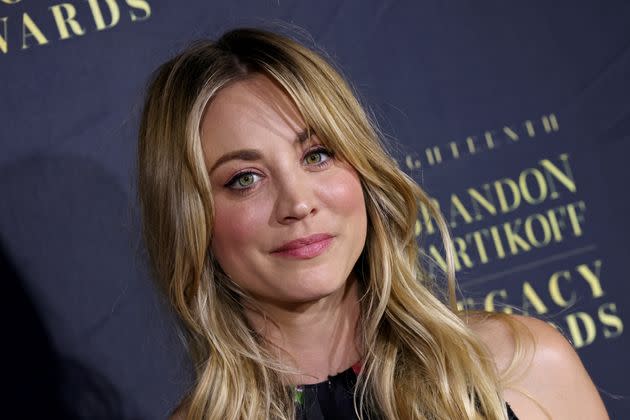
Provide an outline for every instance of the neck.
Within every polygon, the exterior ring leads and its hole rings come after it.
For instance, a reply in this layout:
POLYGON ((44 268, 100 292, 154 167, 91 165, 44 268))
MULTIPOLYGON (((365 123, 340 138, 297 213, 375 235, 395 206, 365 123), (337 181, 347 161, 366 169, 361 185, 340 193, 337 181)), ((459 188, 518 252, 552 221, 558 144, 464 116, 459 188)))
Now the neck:
POLYGON ((278 357, 299 373, 288 375, 291 382, 297 384, 309 384, 324 381, 328 377, 347 369, 359 360, 361 356, 356 333, 360 310, 358 299, 358 282, 352 274, 343 288, 329 296, 316 301, 288 307, 275 305, 259 304, 266 318, 259 311, 247 310, 246 315, 253 328, 262 335, 273 348, 279 349, 278 357))

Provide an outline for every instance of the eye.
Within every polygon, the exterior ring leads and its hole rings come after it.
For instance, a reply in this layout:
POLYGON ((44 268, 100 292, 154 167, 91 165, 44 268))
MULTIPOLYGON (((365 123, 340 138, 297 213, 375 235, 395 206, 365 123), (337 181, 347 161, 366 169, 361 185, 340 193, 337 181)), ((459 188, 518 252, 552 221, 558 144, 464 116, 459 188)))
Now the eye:
POLYGON ((308 165, 322 166, 327 163, 332 156, 332 153, 323 147, 320 147, 316 149, 308 152, 304 159, 304 163, 308 165))
POLYGON ((261 176, 253 172, 245 172, 240 174, 239 174, 232 178, 226 185, 227 186, 234 189, 245 189, 249 188, 256 183, 261 176))

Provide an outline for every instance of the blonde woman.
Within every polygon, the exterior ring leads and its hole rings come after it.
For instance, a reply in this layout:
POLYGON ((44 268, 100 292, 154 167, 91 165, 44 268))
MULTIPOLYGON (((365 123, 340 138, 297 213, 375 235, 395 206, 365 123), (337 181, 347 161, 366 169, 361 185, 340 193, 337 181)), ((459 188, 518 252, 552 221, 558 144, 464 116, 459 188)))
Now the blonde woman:
MULTIPOLYGON (((444 303, 420 264, 413 229, 419 202, 431 205, 421 188, 398 168, 380 142, 377 132, 346 82, 321 56, 285 36, 254 29, 236 29, 225 34, 216 42, 198 42, 159 68, 148 89, 139 138, 139 187, 145 238, 155 275, 184 326, 188 347, 196 369, 196 383, 173 415, 173 419, 511 419, 607 419, 602 400, 575 352, 559 333, 543 322, 523 317, 469 315, 456 312, 452 268, 449 274, 449 304, 444 303)), ((448 233, 440 215, 434 211, 449 250, 448 233)))

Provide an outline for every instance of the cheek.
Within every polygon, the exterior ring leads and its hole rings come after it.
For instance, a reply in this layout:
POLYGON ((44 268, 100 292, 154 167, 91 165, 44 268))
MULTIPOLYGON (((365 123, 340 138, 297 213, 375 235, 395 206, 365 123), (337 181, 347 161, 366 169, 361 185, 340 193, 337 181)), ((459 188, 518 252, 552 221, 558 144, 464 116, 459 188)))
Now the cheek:
POLYGON ((322 199, 325 200, 330 207, 335 209, 342 214, 357 216, 365 215, 365 205, 363 192, 359 178, 354 170, 347 168, 342 168, 339 173, 335 175, 321 192, 322 199))
POLYGON ((215 216, 213 232, 212 250, 217 257, 235 250, 242 249, 243 245, 250 244, 257 236, 256 227, 263 226, 264 212, 260 211, 260 207, 252 206, 238 205, 238 203, 232 205, 219 202, 215 202, 215 216))

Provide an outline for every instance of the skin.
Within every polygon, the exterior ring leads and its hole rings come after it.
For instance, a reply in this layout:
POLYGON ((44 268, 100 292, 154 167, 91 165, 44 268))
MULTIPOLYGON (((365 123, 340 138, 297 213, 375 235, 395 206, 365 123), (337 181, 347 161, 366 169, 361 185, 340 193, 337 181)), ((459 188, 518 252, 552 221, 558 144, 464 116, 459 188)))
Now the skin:
POLYGON ((360 360, 355 338, 356 324, 358 318, 357 283, 352 271, 364 247, 367 228, 367 218, 362 188, 356 171, 326 150, 315 135, 305 138, 305 124, 294 106, 282 90, 266 77, 258 75, 229 85, 221 90, 206 109, 201 126, 201 139, 213 193, 215 218, 211 249, 221 267, 236 284, 253 296, 260 309, 245 311, 250 324, 281 350, 279 354, 299 372, 295 376, 295 383, 316 383, 360 360), (332 238, 329 246, 323 253, 312 258, 300 259, 272 252, 287 242, 318 233, 330 234, 332 238), (233 159, 217 165, 227 153, 253 149, 258 155, 255 160, 233 159), (260 315, 263 311, 271 321, 267 321, 260 315))
MULTIPOLYGON (((264 319, 256 309, 245 312, 251 325, 282 351, 278 354, 295 368, 294 383, 315 383, 346 369, 361 358, 356 333, 359 310, 356 278, 352 271, 365 243, 367 218, 362 190, 357 173, 348 165, 317 149, 320 140, 314 136, 304 141, 298 140, 305 126, 292 102, 276 85, 264 76, 255 77, 226 86, 213 100, 205 112, 201 127, 202 144, 207 168, 213 168, 222 155, 240 149, 256 149, 260 157, 255 160, 232 159, 210 171, 216 217, 212 249, 220 265, 233 281, 250 293, 269 318, 264 319), (334 237, 331 247, 316 258, 297 260, 275 255, 271 251, 287 241, 319 232, 330 232, 334 237), (244 185, 252 187, 244 192, 237 189, 244 185), (323 160, 329 164, 317 166, 323 160)), ((532 357, 521 361, 516 370, 525 372, 502 394, 519 418, 526 420, 548 419, 544 409, 555 419, 608 419, 604 405, 593 383, 573 348, 559 332, 544 322, 526 317, 512 316, 533 334, 534 341, 524 340, 526 351, 532 357)), ((514 354, 513 334, 501 320, 471 317, 468 324, 489 349, 499 372, 508 366, 514 354)), ((183 404, 170 418, 184 420, 187 407, 183 404)))
MULTIPOLYGON (((509 315, 522 324, 532 335, 534 341, 524 340, 525 352, 531 355, 517 365, 516 371, 523 373, 503 393, 504 400, 508 402, 520 420, 545 420, 549 419, 545 411, 555 420, 573 419, 596 420, 604 420, 609 418, 599 393, 576 352, 563 335, 546 322, 537 319, 521 316, 509 315)), ((481 319, 473 318, 469 324, 490 350, 498 370, 503 371, 510 363, 515 351, 513 334, 504 322, 494 319, 481 319)))

